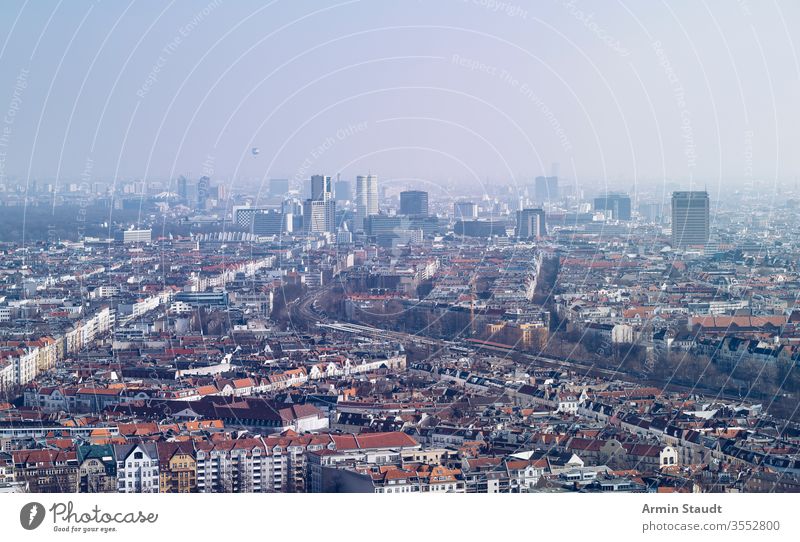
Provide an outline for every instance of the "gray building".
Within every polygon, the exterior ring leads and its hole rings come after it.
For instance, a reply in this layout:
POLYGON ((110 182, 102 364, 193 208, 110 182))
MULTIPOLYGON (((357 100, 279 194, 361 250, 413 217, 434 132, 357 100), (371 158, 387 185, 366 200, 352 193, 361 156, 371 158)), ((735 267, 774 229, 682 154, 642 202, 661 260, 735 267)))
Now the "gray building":
POLYGON ((412 190, 414 191, 405 191, 400 193, 400 214, 411 216, 428 216, 429 212, 428 201, 428 192, 420 191, 412 190))
POLYGON ((679 191, 672 194, 672 241, 673 247, 685 247, 691 245, 704 245, 709 241, 710 219, 710 201, 707 191, 679 191))
POLYGON ((454 216, 456 220, 470 220, 477 219, 478 215, 478 209, 476 204, 472 202, 456 202, 454 205, 454 216))
POLYGON ((131 228, 123 232, 122 237, 124 243, 150 243, 152 238, 152 229, 135 229, 131 228))
POLYGON ((378 198, 378 180, 376 175, 369 175, 367 176, 357 176, 356 183, 355 208, 356 206, 354 231, 358 231, 363 230, 366 218, 370 216, 377 215, 379 211, 378 198))
POLYGON ((631 198, 626 194, 618 194, 610 193, 594 199, 594 209, 600 211, 605 211, 608 219, 609 213, 611 218, 618 220, 627 221, 631 219, 631 198))
POLYGON ((256 235, 279 235, 283 233, 287 233, 292 232, 293 215, 290 213, 284 213, 276 209, 271 209, 259 212, 254 215, 252 226, 252 233, 256 235))
POLYGON ((332 181, 330 176, 317 175, 313 175, 310 180, 311 186, 311 200, 316 201, 327 201, 333 198, 333 188, 332 181))
POLYGON ((335 232, 335 201, 330 199, 326 200, 317 200, 309 199, 304 202, 303 209, 303 221, 304 231, 308 233, 335 232))
POLYGON ((516 216, 517 220, 515 231, 515 236, 520 239, 537 239, 546 235, 545 211, 541 209, 524 209, 517 212, 516 216))
POLYGON ((496 236, 506 237, 506 229, 507 225, 505 221, 501 220, 476 219, 474 220, 460 220, 455 223, 454 230, 454 234, 461 235, 468 237, 482 237, 486 238, 496 236))

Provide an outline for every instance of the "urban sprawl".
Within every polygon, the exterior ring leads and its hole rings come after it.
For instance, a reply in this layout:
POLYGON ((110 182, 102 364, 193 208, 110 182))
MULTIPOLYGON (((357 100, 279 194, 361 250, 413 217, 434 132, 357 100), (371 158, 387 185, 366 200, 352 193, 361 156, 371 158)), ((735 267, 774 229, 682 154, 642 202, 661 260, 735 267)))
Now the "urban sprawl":
POLYGON ((791 492, 800 490, 798 403, 800 346, 800 238, 797 224, 800 190, 751 184, 738 190, 686 190, 679 184, 615 191, 565 182, 554 175, 470 190, 424 191, 367 174, 350 180, 316 174, 305 180, 272 179, 248 190, 206 177, 157 182, 4 183, 0 196, 0 492, 366 492, 370 493, 791 492))

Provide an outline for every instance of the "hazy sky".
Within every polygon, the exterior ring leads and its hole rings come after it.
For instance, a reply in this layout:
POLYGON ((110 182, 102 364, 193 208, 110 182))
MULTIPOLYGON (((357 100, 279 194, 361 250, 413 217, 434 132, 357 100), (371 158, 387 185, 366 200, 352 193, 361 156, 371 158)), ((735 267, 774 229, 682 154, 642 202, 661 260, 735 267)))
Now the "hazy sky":
POLYGON ((560 176, 590 183, 670 179, 712 186, 749 179, 795 179, 800 173, 800 65, 798 61, 800 10, 799 2, 706 1, 634 2, 456 0, 274 1, 2 1, 0 16, 0 174, 21 179, 98 180, 171 178, 190 171, 193 177, 212 170, 214 178, 306 177, 318 172, 350 178, 370 170, 383 178, 419 179, 421 183, 476 179, 508 184, 550 171, 551 162, 560 162, 560 176))

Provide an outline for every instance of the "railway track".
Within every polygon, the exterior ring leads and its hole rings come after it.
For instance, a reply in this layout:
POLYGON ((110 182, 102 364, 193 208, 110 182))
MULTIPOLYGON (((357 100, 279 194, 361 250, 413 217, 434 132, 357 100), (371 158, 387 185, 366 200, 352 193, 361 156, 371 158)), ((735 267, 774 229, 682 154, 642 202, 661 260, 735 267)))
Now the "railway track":
POLYGON ((468 347, 477 351, 489 351, 503 354, 518 363, 533 366, 541 366, 569 370, 586 376, 617 380, 648 386, 658 387, 665 391, 684 393, 693 393, 722 400, 737 402, 742 400, 739 395, 722 392, 699 385, 689 386, 673 383, 666 384, 634 375, 627 372, 599 367, 591 363, 562 359, 524 352, 513 347, 480 343, 471 344, 464 341, 450 341, 373 327, 353 322, 344 322, 332 321, 314 309, 314 302, 319 300, 328 289, 322 288, 296 302, 291 310, 293 315, 309 329, 315 326, 334 331, 364 336, 379 340, 393 340, 405 345, 419 345, 440 350, 448 349, 452 347, 468 347))

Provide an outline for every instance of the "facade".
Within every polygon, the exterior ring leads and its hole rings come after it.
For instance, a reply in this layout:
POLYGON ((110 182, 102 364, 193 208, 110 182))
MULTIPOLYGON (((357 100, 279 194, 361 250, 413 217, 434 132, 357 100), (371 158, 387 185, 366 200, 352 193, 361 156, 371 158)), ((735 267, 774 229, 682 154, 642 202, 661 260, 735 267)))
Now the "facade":
POLYGON ((610 194, 594 199, 594 209, 600 211, 605 211, 610 214, 610 217, 617 220, 627 221, 631 219, 631 198, 626 194, 610 194))
POLYGON ((400 214, 414 216, 428 216, 429 212, 428 197, 428 193, 423 191, 418 191, 405 191, 400 193, 400 214))
POLYGON ((546 458, 526 459, 492 457, 474 458, 462 458, 462 471, 467 493, 520 493, 533 491, 535 487, 548 469, 549 465, 546 458))
POLYGON ((274 236, 292 232, 293 215, 290 213, 284 213, 272 208, 271 210, 262 211, 254 214, 252 225, 252 233, 255 235, 274 236))
POLYGON ((384 246, 391 246, 397 243, 412 243, 421 241, 424 234, 424 230, 410 218, 405 216, 397 216, 375 215, 367 218, 364 225, 365 233, 371 236, 375 236, 379 245, 384 246))
POLYGON ((159 493, 159 464, 156 445, 152 443, 133 443, 135 444, 114 445, 114 453, 117 464, 117 492, 122 493, 159 493))
POLYGON ((123 243, 147 243, 151 242, 152 233, 152 229, 131 229, 123 231, 123 243))
POLYGON ((0 391, 5 392, 15 386, 16 384, 14 364, 7 359, 0 358, 0 391))
POLYGON ((317 200, 309 199, 304 202, 303 209, 303 224, 305 233, 314 233, 335 232, 335 200, 317 200))
POLYGON ((515 236, 519 239, 537 239, 546 236, 547 232, 546 228, 545 213, 543 209, 524 209, 517 212, 517 221, 515 231, 515 236))
MULTIPOLYGON (((217 416, 224 421, 227 426, 245 428, 252 431, 265 432, 279 432, 290 430, 301 432, 326 430, 329 424, 329 420, 324 413, 312 405, 304 404, 287 405, 281 406, 260 400, 253 401, 250 408, 217 407, 216 412, 217 416)), ((292 385, 285 380, 276 378, 266 387, 272 390, 286 389, 292 385)))
POLYGON ((41 449, 39 450, 20 450, 12 452, 15 469, 15 477, 18 482, 22 481, 27 483, 29 491, 33 493, 72 493, 78 491, 78 460, 76 451, 66 451, 41 449))
POLYGON ((16 348, 0 352, 0 389, 7 389, 14 385, 23 386, 34 379, 39 374, 55 367, 56 363, 67 355, 76 352, 98 337, 107 333, 113 327, 115 320, 115 312, 107 307, 102 307, 89 317, 76 321, 71 329, 58 338, 44 337, 27 343, 25 348, 16 348))
POLYGON ((252 230, 254 219, 257 214, 271 210, 271 208, 269 207, 234 206, 232 210, 232 218, 235 225, 248 231, 252 230))
POLYGON ((199 444, 196 453, 197 491, 203 493, 237 492, 246 493, 273 491, 280 488, 280 480, 276 481, 275 471, 281 472, 281 466, 273 463, 263 439, 259 438, 245 438, 247 439, 226 440, 214 443, 210 442, 199 444))
POLYGON ((355 435, 331 435, 332 441, 326 448, 307 453, 309 492, 375 492, 371 480, 351 476, 352 471, 357 465, 367 463, 388 464, 400 462, 404 453, 420 449, 421 445, 412 437, 402 432, 389 432, 355 435), (351 486, 351 479, 355 480, 351 486))
POLYGON ((439 226, 436 217, 415 217, 399 215, 391 216, 381 214, 368 217, 364 224, 364 230, 367 235, 372 235, 376 236, 397 234, 404 231, 420 230, 423 235, 429 235, 435 232, 439 226))
POLYGON ((454 227, 454 232, 458 235, 462 235, 468 237, 481 237, 506 236, 506 232, 507 222, 500 220, 477 219, 475 220, 461 220, 457 221, 454 227))
POLYGON ((472 220, 477 219, 478 215, 478 211, 476 203, 471 202, 456 202, 454 205, 454 216, 456 220, 472 220))
POLYGON ((672 193, 672 243, 674 247, 685 247, 691 245, 704 245, 709 241, 710 218, 710 201, 707 191, 684 191, 672 193))
POLYGON ((199 210, 205 209, 210 196, 211 186, 211 179, 207 176, 203 176, 198 179, 197 185, 196 202, 195 208, 199 210))
POLYGON ((439 465, 434 466, 417 464, 409 465, 391 465, 371 466, 354 464, 323 468, 323 475, 328 478, 330 485, 338 493, 466 493, 466 487, 460 470, 439 465))
POLYGON ((227 292, 193 292, 185 291, 183 292, 178 292, 175 296, 175 301, 185 303, 192 306, 228 306, 228 296, 227 292))
POLYGON ((191 493, 197 490, 197 465, 194 455, 194 449, 191 442, 185 441, 183 442, 161 442, 157 443, 159 463, 159 492, 164 493, 191 493))
POLYGON ((326 201, 330 200, 334 197, 332 180, 330 176, 318 175, 313 175, 310 180, 311 186, 311 200, 316 201, 326 201))
POLYGON ((363 230, 366 218, 373 215, 377 215, 379 211, 378 196, 378 178, 374 175, 369 175, 365 176, 357 176, 356 181, 356 192, 355 199, 356 207, 354 231, 358 231, 363 230))
POLYGON ((116 492, 117 486, 117 480, 116 465, 113 447, 108 445, 87 445, 78 447, 77 452, 79 467, 78 492, 83 493, 101 493, 116 492))

